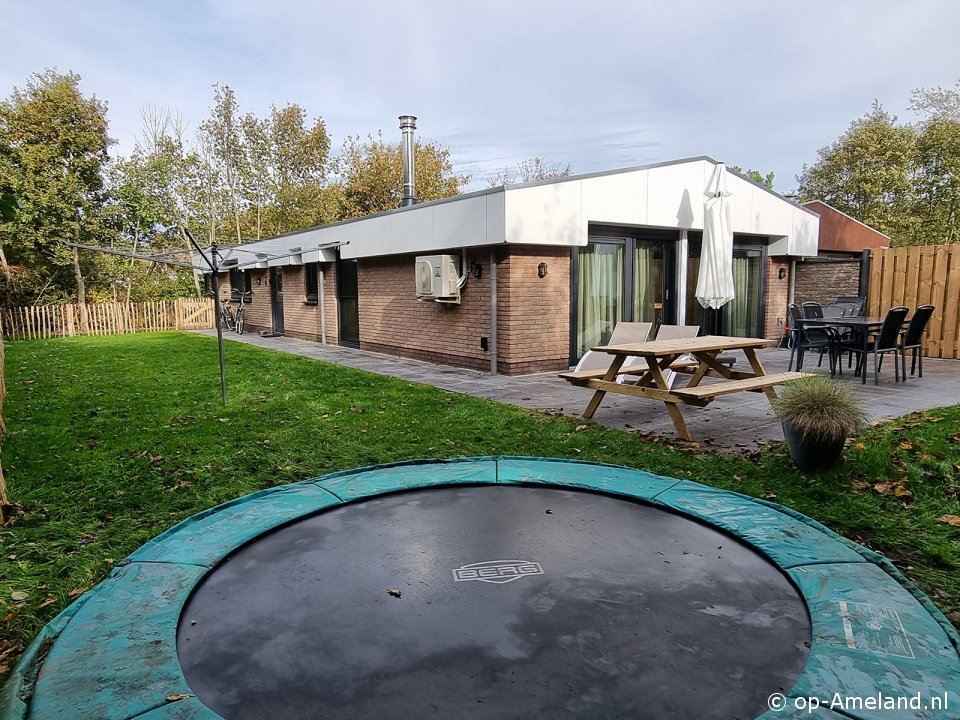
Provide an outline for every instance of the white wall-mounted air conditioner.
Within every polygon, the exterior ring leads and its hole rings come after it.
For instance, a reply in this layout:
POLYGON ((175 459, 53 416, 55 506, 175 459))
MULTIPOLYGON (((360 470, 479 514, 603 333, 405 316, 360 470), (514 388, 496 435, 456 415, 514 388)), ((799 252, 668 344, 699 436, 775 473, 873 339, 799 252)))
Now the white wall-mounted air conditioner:
POLYGON ((444 255, 421 256, 416 258, 415 274, 416 294, 418 298, 450 299, 459 299, 460 292, 460 276, 457 257, 448 254, 444 255))

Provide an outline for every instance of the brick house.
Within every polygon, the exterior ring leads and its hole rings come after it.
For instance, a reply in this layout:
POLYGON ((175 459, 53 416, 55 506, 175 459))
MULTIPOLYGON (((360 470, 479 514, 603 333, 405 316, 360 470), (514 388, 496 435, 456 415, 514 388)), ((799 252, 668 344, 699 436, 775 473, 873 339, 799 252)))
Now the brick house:
POLYGON ((728 171, 737 299, 719 311, 704 311, 693 297, 698 272, 703 225, 704 190, 718 163, 704 156, 678 161, 494 188, 398 209, 224 249, 223 297, 246 288, 251 294, 247 317, 249 328, 481 370, 517 374, 567 369, 588 347, 605 342, 617 321, 628 320, 673 324, 700 324, 707 333, 779 338, 789 289, 788 269, 794 259, 817 254, 818 215, 735 173, 728 171), (417 296, 417 257, 450 255, 460 281, 459 302, 417 296))

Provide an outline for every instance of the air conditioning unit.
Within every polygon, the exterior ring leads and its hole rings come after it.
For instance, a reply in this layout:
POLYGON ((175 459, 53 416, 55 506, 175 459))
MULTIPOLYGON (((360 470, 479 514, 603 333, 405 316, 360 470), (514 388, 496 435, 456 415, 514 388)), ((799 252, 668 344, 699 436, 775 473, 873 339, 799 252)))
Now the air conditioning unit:
POLYGON ((459 299, 460 277, 458 266, 458 258, 452 255, 433 255, 417 257, 415 270, 416 292, 418 298, 450 299, 454 298, 459 299))

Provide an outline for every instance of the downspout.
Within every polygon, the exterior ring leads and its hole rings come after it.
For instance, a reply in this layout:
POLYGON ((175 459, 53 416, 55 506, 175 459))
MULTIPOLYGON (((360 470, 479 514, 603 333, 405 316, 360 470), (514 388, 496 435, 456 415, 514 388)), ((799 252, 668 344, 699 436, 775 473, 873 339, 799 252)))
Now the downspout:
POLYGON ((497 270, 496 251, 495 247, 491 247, 490 254, 490 312, 491 316, 490 321, 491 326, 490 333, 490 342, 491 364, 490 375, 497 375, 497 367, 498 363, 497 352, 497 270))
POLYGON ((325 308, 324 277, 324 271, 322 270, 321 263, 318 263, 318 294, 321 343, 327 345, 327 334, 325 308))
MULTIPOLYGON (((788 305, 794 303, 795 299, 796 268, 796 260, 791 258, 790 265, 790 271, 788 287, 788 305)), ((788 322, 789 325, 789 318, 787 318, 788 322)))

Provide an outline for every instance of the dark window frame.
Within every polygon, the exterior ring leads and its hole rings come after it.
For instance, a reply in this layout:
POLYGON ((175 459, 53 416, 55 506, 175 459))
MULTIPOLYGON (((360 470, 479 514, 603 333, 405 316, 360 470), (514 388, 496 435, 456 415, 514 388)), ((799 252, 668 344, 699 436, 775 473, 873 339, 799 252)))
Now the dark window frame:
POLYGON ((252 277, 250 272, 237 268, 229 269, 229 279, 231 290, 231 300, 238 301, 242 293, 248 298, 252 296, 252 277))
POLYGON ((318 304, 319 300, 319 263, 307 263, 304 267, 305 304, 318 304))

